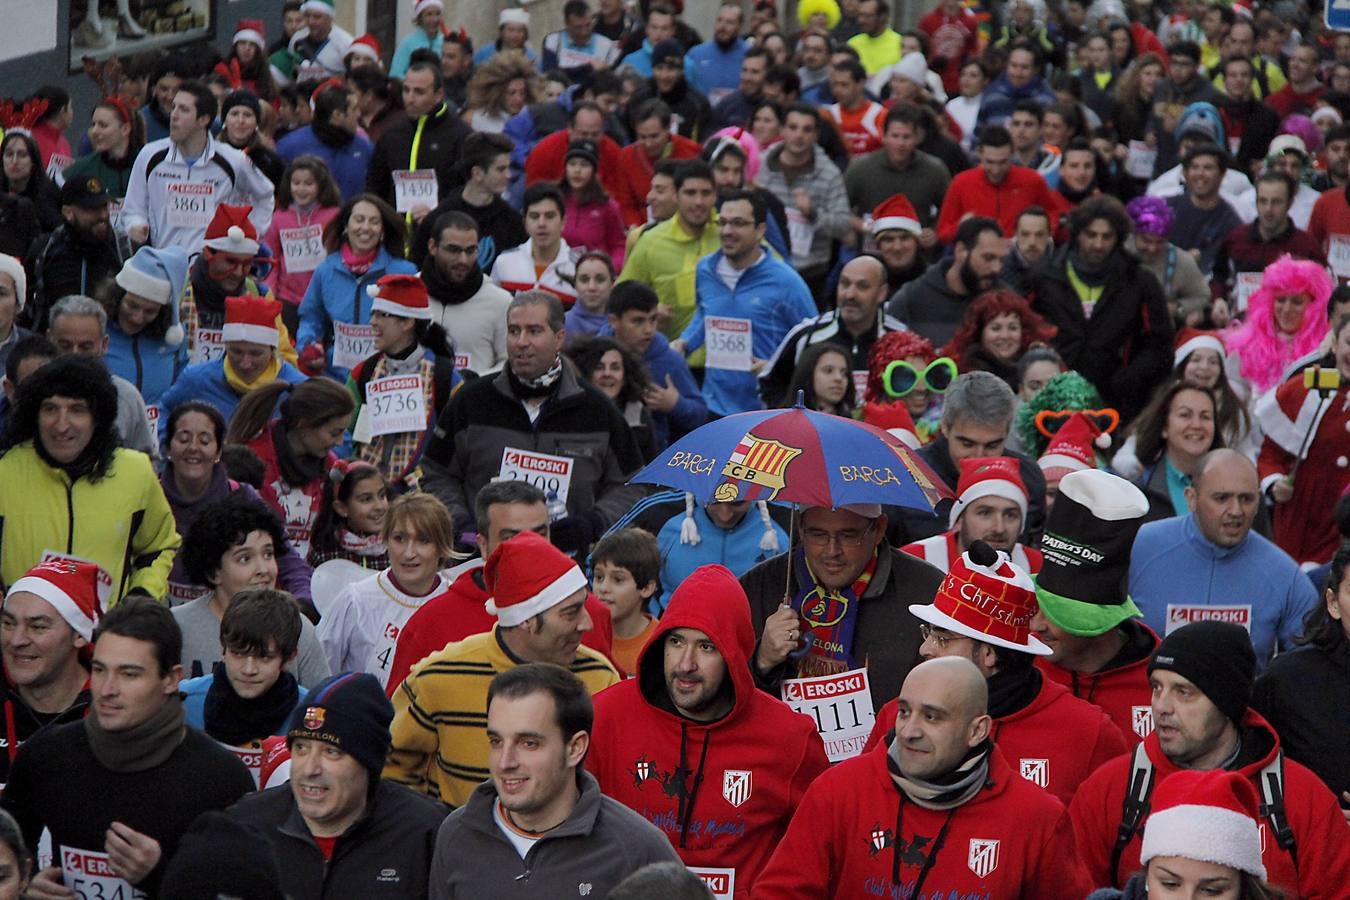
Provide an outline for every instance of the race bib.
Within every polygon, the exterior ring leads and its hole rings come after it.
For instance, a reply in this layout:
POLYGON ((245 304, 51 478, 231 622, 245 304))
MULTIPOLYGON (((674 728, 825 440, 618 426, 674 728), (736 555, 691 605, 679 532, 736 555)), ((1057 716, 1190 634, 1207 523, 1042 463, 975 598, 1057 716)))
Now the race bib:
POLYGON ((814 721, 824 744, 828 759, 833 763, 857 756, 862 750, 875 724, 875 713, 870 692, 868 674, 864 668, 836 674, 807 678, 785 679, 782 686, 782 699, 797 712, 810 716, 814 721))
POLYGON ((264 757, 264 749, 260 746, 233 746, 222 744, 228 749, 244 764, 253 780, 256 788, 260 783, 260 774, 264 757))
POLYGON ((1260 287, 1264 272, 1242 272, 1237 274, 1234 290, 1234 313, 1241 313, 1246 311, 1250 298, 1260 287))
POLYGON ((1338 234, 1330 234, 1328 261, 1335 275, 1339 278, 1350 278, 1350 235, 1338 234))
POLYGON ((557 502, 566 505, 574 468, 573 459, 508 447, 504 449, 498 475, 498 479, 525 481, 537 487, 547 495, 555 495, 557 502))
POLYGON ((224 356, 223 330, 217 329, 206 329, 200 328, 195 331, 189 356, 189 363, 195 363, 213 361, 224 356))
POLYGON ((1168 604, 1166 612, 1165 635, 1169 635, 1178 628, 1194 622, 1213 620, 1241 625, 1250 635, 1251 629, 1251 605, 1234 604, 1226 605, 1196 605, 1168 604))
POLYGON ((717 900, 731 900, 734 894, 735 878, 735 868, 701 867, 689 866, 689 871, 698 876, 717 900))
POLYGON ((1124 167, 1127 174, 1135 178, 1151 178, 1157 157, 1157 148, 1151 148, 1146 142, 1138 140, 1131 140, 1128 144, 1124 167))
POLYGON ((752 370, 752 322, 748 319, 721 317, 706 317, 705 323, 706 367, 711 368, 747 372, 752 370))
POLYGON ((166 201, 167 221, 170 228, 203 229, 207 228, 214 214, 214 186, 208 183, 194 182, 176 182, 168 185, 166 189, 166 201))
POLYGON ((326 255, 322 239, 322 227, 317 224, 290 229, 281 229, 279 233, 282 246, 282 251, 287 271, 291 273, 304 273, 314 271, 326 255))
POLYGON ((854 369, 851 373, 855 391, 855 405, 860 408, 864 403, 869 374, 868 370, 858 370, 854 369))
POLYGON ((815 233, 815 226, 808 222, 805 216, 795 207, 788 207, 786 211, 791 255, 795 258, 804 258, 809 256, 815 233))
POLYGON ((558 63, 558 68, 569 69, 574 69, 595 64, 597 60, 596 56, 586 50, 577 50, 569 47, 565 47, 560 49, 557 55, 558 63))
POLYGON ((439 189, 435 170, 397 170, 393 172, 396 206, 396 212, 405 213, 419 206, 430 208, 437 205, 439 189))
POLYGON ((113 584, 111 575, 98 562, 72 554, 49 550, 44 551, 39 560, 39 564, 56 560, 60 560, 97 566, 98 598, 101 607, 106 610, 112 594, 113 584))
POLYGON ((158 404, 148 403, 146 407, 147 419, 152 436, 158 436, 158 424, 160 417, 160 409, 158 404))
POLYGON ((365 406, 369 412, 371 437, 397 433, 419 433, 426 429, 426 408, 421 378, 417 375, 384 377, 367 383, 365 406))
POLYGON ((64 185, 64 170, 73 164, 74 160, 70 155, 59 153, 53 153, 49 159, 46 174, 59 186, 64 185))
POLYGON ((170 581, 167 598, 170 607, 179 606, 197 599, 207 593, 208 589, 198 585, 170 581))
POLYGON ((340 322, 334 322, 334 333, 333 366, 342 369, 351 369, 373 354, 375 334, 371 325, 356 325, 340 322))
POLYGON ((458 369, 467 369, 471 368, 470 363, 470 356, 467 354, 455 354, 454 359, 454 367, 458 369))
POLYGON ((62 846, 61 851, 61 869, 65 886, 73 890, 78 900, 144 900, 149 897, 146 893, 137 889, 114 873, 108 854, 89 850, 80 850, 62 846))

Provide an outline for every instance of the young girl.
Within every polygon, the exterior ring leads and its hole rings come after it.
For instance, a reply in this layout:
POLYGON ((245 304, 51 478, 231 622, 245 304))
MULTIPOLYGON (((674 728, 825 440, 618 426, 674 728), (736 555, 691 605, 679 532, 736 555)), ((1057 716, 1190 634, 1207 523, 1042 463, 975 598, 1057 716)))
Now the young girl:
POLYGON ((566 154, 564 176, 561 186, 565 200, 563 237, 572 248, 608 251, 616 269, 622 269, 626 233, 617 201, 608 196, 598 179, 598 149, 593 141, 573 141, 566 154))
POLYGON ((354 457, 376 466, 392 483, 397 494, 416 489, 420 478, 420 460, 437 417, 463 380, 454 366, 454 354, 447 335, 440 325, 431 321, 427 290, 421 279, 413 275, 387 275, 369 289, 372 302, 371 323, 375 333, 375 353, 352 369, 346 383, 356 405, 352 424, 354 457), (420 402, 423 413, 418 427, 389 430, 387 413, 420 402), (395 390, 403 377, 416 376, 420 388, 412 394, 395 390))
POLYGON ((855 389, 852 377, 850 360, 846 352, 836 344, 821 342, 807 348, 799 360, 783 403, 787 407, 795 405, 798 390, 804 393, 804 406, 808 409, 845 417, 852 417, 855 401, 855 389))
POLYGON ((273 265, 264 283, 283 304, 283 319, 293 334, 298 330, 298 310, 314 272, 324 257, 323 229, 337 216, 341 206, 341 197, 326 163, 317 156, 306 154, 298 157, 288 166, 277 190, 277 210, 262 241, 271 252, 273 265))
POLYGON ((382 535, 389 549, 389 568, 352 585, 340 594, 320 623, 318 637, 334 671, 362 671, 373 674, 385 687, 398 633, 420 607, 449 586, 439 571, 451 560, 454 532, 449 512, 441 502, 429 494, 417 493, 398 498, 390 507, 382 535))
POLYGON ((307 561, 312 568, 333 559, 346 559, 372 571, 388 567, 388 555, 383 536, 383 529, 389 506, 387 483, 377 468, 366 462, 339 461, 330 471, 324 490, 322 506, 315 524, 307 561))
POLYGON ((344 387, 329 379, 315 378, 293 385, 278 381, 249 392, 237 407, 230 424, 226 442, 246 444, 264 463, 263 489, 259 492, 264 502, 281 517, 294 550, 302 557, 307 556, 327 473, 339 460, 332 450, 342 445, 354 406, 351 395, 344 387), (279 417, 271 414, 280 399, 279 417))
POLYGON ((266 48, 264 22, 259 19, 239 19, 233 38, 231 49, 225 61, 218 63, 213 71, 225 76, 233 86, 248 90, 269 104, 278 98, 278 93, 269 62, 266 48))
POLYGON ((608 324, 607 305, 617 274, 615 265, 607 253, 603 251, 592 250, 581 255, 575 265, 575 285, 577 293, 577 301, 565 316, 567 339, 569 343, 578 338, 597 334, 608 324))

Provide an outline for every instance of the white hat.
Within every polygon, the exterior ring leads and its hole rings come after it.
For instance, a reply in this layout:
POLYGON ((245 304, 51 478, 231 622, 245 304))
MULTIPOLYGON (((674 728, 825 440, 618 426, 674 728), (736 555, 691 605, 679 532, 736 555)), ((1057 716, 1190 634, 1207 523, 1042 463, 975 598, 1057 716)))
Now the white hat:
POLYGON ((926 86, 926 81, 928 70, 928 64, 924 56, 917 52, 910 52, 901 57, 899 61, 892 66, 891 71, 892 76, 898 75, 922 87, 926 86))
POLYGON ((414 7, 414 20, 420 17, 422 13, 430 9, 444 10, 444 5, 443 0, 416 0, 414 7))
POLYGON ((499 27, 509 24, 516 24, 528 27, 530 23, 529 15, 528 11, 518 8, 508 8, 501 10, 499 16, 499 27))
POLYGON ((21 261, 15 257, 5 254, 0 254, 0 274, 7 274, 13 279, 17 301, 17 311, 22 312, 26 304, 27 283, 27 277, 21 261))
POLYGON ((1265 880, 1267 872, 1262 859, 1262 839, 1256 817, 1259 801, 1256 790, 1247 776, 1227 770, 1181 770, 1162 780, 1153 794, 1153 810, 1146 823, 1139 860, 1145 865, 1156 856, 1177 857, 1230 867, 1265 880))

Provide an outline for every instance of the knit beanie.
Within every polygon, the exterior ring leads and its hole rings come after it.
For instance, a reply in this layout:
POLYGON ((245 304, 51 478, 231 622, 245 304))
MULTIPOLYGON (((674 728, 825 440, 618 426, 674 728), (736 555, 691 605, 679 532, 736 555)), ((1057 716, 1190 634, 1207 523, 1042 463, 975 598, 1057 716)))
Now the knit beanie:
POLYGON ((1257 819, 1259 802, 1256 790, 1246 775, 1221 769, 1208 770, 1181 770, 1163 779, 1152 794, 1152 810, 1145 826, 1140 855, 1141 864, 1145 865, 1156 856, 1177 857, 1230 867, 1266 880, 1267 872, 1262 860, 1262 840, 1257 819))
POLYGON ((180 247, 155 248, 147 245, 140 248, 122 267, 115 279, 117 285, 129 293, 143 299, 167 306, 170 310, 171 324, 164 337, 165 345, 176 348, 182 343, 184 332, 180 323, 180 303, 188 277, 189 257, 180 247))
POLYGON ((921 87, 925 86, 928 69, 928 64, 923 54, 916 52, 910 52, 901 57, 899 61, 891 67, 891 76, 899 76, 921 87))
POLYGON ((1241 722, 1250 704, 1256 669, 1255 652, 1248 632, 1241 625, 1214 620, 1203 620, 1184 625, 1165 636, 1150 658, 1147 669, 1150 675, 1157 669, 1171 671, 1191 682, 1202 692, 1236 725, 1241 722))
POLYGON ((261 104, 257 95, 247 90, 240 89, 232 91, 221 102, 220 119, 224 121, 229 112, 236 107, 243 106, 252 111, 256 120, 261 121, 261 104))
POLYGON ((313 740, 331 745, 352 756, 376 779, 382 773, 391 744, 389 727, 393 717, 393 708, 376 678, 371 674, 348 672, 329 677, 314 687, 292 714, 287 733, 289 747, 295 739, 313 740))
POLYGON ((22 312, 25 306, 27 293, 27 279, 26 272, 21 261, 15 257, 5 254, 0 254, 0 274, 7 274, 13 279, 17 303, 17 311, 22 312))
POLYGON ((286 900, 281 884, 281 873, 273 846, 266 836, 257 826, 234 818, 220 811, 211 810, 198 817, 183 836, 176 852, 168 862, 159 895, 177 900, 218 900, 222 897, 238 897, 250 900, 286 900))

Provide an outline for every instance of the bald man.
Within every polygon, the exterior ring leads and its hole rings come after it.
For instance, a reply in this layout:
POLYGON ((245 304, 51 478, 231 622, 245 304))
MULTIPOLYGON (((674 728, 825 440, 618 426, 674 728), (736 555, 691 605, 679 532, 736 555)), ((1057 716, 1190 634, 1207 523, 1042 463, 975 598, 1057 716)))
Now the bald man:
POLYGON ((1131 553, 1129 592, 1150 628, 1164 637, 1188 622, 1217 619, 1242 625, 1252 638, 1261 670, 1277 651, 1291 649, 1308 611, 1317 603, 1317 591, 1290 556, 1252 528, 1261 505, 1261 488, 1255 465, 1234 450, 1219 449, 1204 455, 1184 495, 1191 514, 1145 524, 1138 532, 1131 553))
POLYGON ((750 891, 752 900, 847 898, 877 895, 919 897, 976 896, 1005 897, 1044 896, 1047 890, 1064 897, 1086 896, 1092 889, 1075 847, 1071 824, 1064 806, 1050 794, 1016 776, 992 743, 986 680, 970 659, 949 657, 929 660, 913 668, 902 685, 894 740, 821 774, 806 793, 774 855, 750 891))
POLYGON ((881 307, 889 295, 887 266, 880 257, 869 253, 856 257, 842 268, 837 285, 835 308, 801 323, 788 333, 764 367, 759 380, 760 395, 767 407, 776 407, 783 400, 798 359, 808 346, 821 342, 829 342, 842 348, 849 354, 854 375, 856 402, 861 406, 867 370, 867 357, 875 340, 884 333, 905 329, 904 323, 882 312, 881 307))

